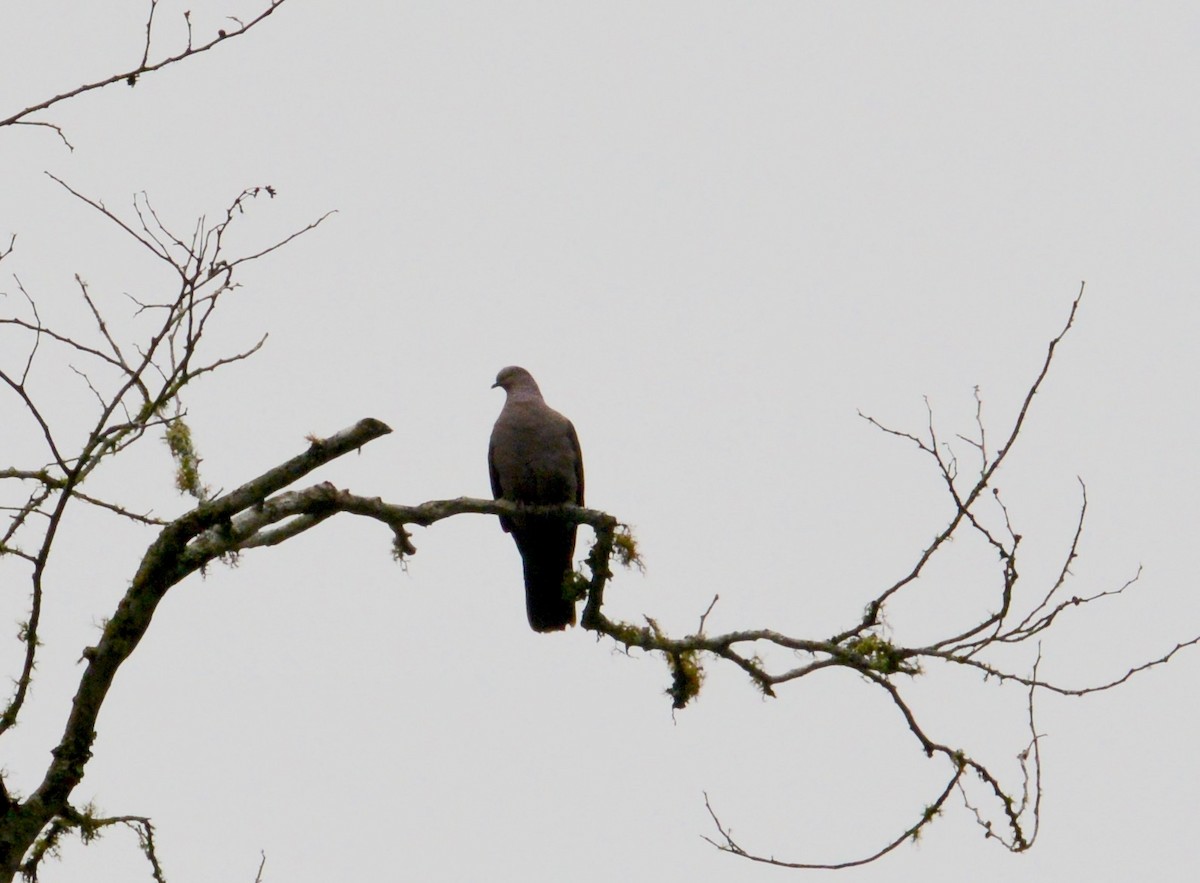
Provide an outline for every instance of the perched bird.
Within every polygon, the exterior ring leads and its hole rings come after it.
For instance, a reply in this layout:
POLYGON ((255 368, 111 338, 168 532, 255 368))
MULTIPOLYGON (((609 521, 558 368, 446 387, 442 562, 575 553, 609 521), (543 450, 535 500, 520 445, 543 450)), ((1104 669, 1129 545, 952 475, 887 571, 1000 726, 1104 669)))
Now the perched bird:
MULTIPOLYGON (((506 391, 506 402, 496 421, 490 439, 488 460, 493 497, 526 504, 584 503, 584 475, 581 450, 575 429, 569 419, 547 406, 535 380, 525 368, 512 366, 501 369, 493 385, 506 391)), ((564 598, 564 580, 572 570, 577 525, 554 516, 513 515, 500 517, 501 527, 513 536, 523 562, 528 622, 536 632, 560 630, 575 623, 575 600, 564 598)))

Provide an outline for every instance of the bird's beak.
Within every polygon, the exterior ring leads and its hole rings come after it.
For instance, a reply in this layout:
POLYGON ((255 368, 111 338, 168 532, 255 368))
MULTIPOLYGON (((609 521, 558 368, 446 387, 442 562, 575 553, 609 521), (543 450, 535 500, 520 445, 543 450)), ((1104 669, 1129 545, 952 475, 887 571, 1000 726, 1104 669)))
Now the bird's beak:
POLYGON ((491 388, 496 388, 500 386, 499 382, 498 382, 491 384, 491 388))

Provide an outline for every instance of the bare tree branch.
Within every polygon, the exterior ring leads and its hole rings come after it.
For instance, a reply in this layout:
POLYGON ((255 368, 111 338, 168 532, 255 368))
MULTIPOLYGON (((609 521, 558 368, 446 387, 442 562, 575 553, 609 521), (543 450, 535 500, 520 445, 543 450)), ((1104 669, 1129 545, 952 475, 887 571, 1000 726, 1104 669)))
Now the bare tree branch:
POLYGON ((57 855, 61 839, 66 833, 75 832, 85 844, 99 838, 106 828, 121 825, 133 830, 137 836, 140 848, 150 864, 152 879, 158 883, 166 883, 157 852, 154 837, 154 826, 148 817, 131 815, 108 817, 97 816, 95 806, 89 805, 82 810, 67 805, 51 822, 30 850, 20 869, 22 876, 31 883, 37 883, 40 864, 48 856, 57 855))
POLYGON ((255 17, 244 23, 236 20, 237 28, 218 30, 217 35, 206 42, 198 45, 192 45, 190 15, 186 14, 189 34, 187 46, 176 54, 166 56, 155 62, 150 62, 152 29, 157 0, 152 0, 146 24, 146 39, 142 57, 138 63, 129 69, 89 83, 84 84, 19 110, 0 120, 0 127, 12 125, 28 125, 45 126, 55 130, 69 148, 73 149, 58 126, 45 122, 25 119, 33 114, 80 95, 123 81, 132 87, 141 76, 152 73, 175 63, 207 51, 229 40, 242 36, 268 17, 284 4, 287 0, 271 0, 268 6, 255 17))
MULTIPOLYGON (((169 589, 212 558, 189 549, 189 543, 209 530, 219 534, 239 513, 261 504, 267 497, 322 466, 391 431, 381 421, 366 419, 328 438, 314 439, 307 450, 239 487, 211 501, 206 501, 165 527, 147 551, 127 593, 106 625, 99 642, 82 653, 86 663, 62 738, 52 753, 54 758, 38 788, 18 807, 10 809, 9 830, 34 836, 66 811, 71 793, 82 778, 95 737, 94 724, 118 669, 134 650, 149 627, 158 604, 169 589)), ((0 837, 0 847, 9 842, 8 863, 19 858, 11 838, 0 837)), ((6 826, 0 822, 0 835, 6 826)))

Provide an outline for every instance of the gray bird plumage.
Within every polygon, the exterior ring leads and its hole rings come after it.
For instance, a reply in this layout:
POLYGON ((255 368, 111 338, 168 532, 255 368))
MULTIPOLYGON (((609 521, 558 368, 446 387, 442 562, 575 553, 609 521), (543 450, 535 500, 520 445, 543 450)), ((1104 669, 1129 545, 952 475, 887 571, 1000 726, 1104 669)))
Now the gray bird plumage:
MULTIPOLYGON (((507 399, 491 433, 488 458, 493 497, 527 504, 584 503, 584 475, 580 444, 571 421, 546 405, 536 381, 526 369, 510 365, 500 371, 493 386, 504 389, 507 399)), ((528 620, 534 631, 557 631, 575 623, 575 601, 564 598, 563 582, 572 569, 577 525, 555 517, 522 515, 500 517, 502 528, 513 536, 523 561, 528 620)))

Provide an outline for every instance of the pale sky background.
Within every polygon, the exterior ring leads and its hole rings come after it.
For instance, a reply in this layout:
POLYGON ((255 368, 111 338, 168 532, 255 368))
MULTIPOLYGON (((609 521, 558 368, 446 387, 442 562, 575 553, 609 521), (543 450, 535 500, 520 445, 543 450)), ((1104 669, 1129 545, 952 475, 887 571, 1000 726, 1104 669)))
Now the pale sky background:
MULTIPOLYGON (((261 354, 198 385, 186 398, 207 483, 227 490, 366 415, 396 430, 316 477, 397 503, 487 493, 486 439, 504 396, 489 387, 499 367, 523 364, 580 431, 590 503, 634 525, 647 573, 620 574, 608 593, 612 612, 688 633, 717 592, 710 628, 770 627, 817 639, 856 622, 864 603, 904 572, 949 514, 935 474, 915 451, 867 426, 855 409, 917 432, 928 395, 945 436, 970 431, 976 383, 997 439, 1086 279, 1084 306, 999 483, 1021 533, 1026 598, 1045 589, 1070 539, 1082 476, 1091 505, 1073 592, 1112 589, 1145 565, 1137 591, 1074 617, 1043 643, 1043 675, 1073 686, 1108 679, 1200 632, 1194 573, 1200 241, 1200 12, 1193 3, 401 3, 364 6, 291 0, 251 34, 138 83, 84 96, 39 117, 64 126, 75 152, 43 128, 0 131, 0 237, 17 232, 17 251, 0 266, 4 310, 17 309, 16 273, 52 322, 84 326, 72 274, 81 273, 121 327, 129 301, 163 294, 169 279, 138 246, 43 175, 45 169, 123 213, 140 190, 181 234, 253 184, 279 191, 239 221, 239 243, 252 250, 336 208, 324 226, 248 270, 210 337, 214 356, 271 334, 261 354)), ((753 865, 710 848, 702 791, 747 847, 798 861, 842 861, 882 846, 937 795, 946 767, 925 758, 884 695, 847 672, 823 672, 762 701, 740 674, 713 663, 700 701, 672 719, 661 660, 623 655, 581 631, 539 637, 526 627, 517 552, 492 518, 465 515, 418 533, 407 574, 390 561, 387 530, 349 517, 173 589, 109 697, 78 802, 153 817, 169 880, 251 882, 264 849, 267 880, 776 881, 1108 881, 1185 879, 1198 864, 1196 651, 1107 695, 1040 701, 1046 793, 1038 845, 1017 857, 986 841, 956 797, 921 842, 860 870, 804 873, 753 865)), ((26 721, 0 747, 10 787, 27 790, 41 777, 81 671, 75 661, 124 590, 153 533, 79 511, 50 570, 40 671, 26 721)), ((0 116, 137 62, 148 3, 6 2, 0 12, 0 116)), ((1021 693, 936 671, 911 689, 932 738, 955 740, 1011 777, 1024 737, 1021 693)), ((962 542, 890 615, 898 643, 930 641, 994 605, 992 559, 962 542)), ((150 879, 131 833, 114 831, 86 850, 73 841, 42 873, 45 883, 150 879)), ((163 444, 149 440, 135 461, 96 476, 93 489, 166 514, 183 512, 163 444)), ((245 0, 163 2, 156 55, 179 50, 184 7, 201 36, 260 7, 245 0)), ((45 360, 37 387, 63 421, 93 405, 81 380, 45 360)), ((29 423, 7 395, 0 427, 5 463, 37 463, 29 423)), ((23 567, 2 571, 5 634, 26 614, 23 567)))

